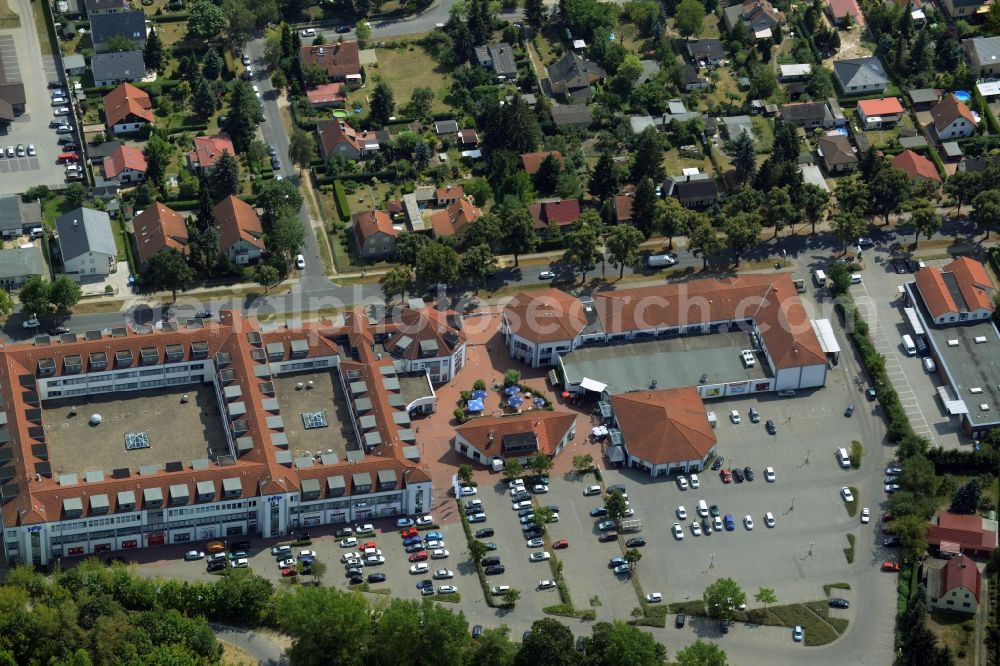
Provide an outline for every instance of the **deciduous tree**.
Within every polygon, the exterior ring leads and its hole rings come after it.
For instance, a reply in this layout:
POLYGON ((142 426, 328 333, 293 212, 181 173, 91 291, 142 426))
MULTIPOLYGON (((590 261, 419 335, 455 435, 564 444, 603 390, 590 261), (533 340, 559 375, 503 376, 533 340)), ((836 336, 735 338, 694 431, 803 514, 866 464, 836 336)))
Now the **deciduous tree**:
POLYGON ((834 214, 832 218, 834 232, 838 239, 843 242, 844 252, 847 252, 848 244, 852 242, 864 233, 867 226, 866 222, 857 213, 843 210, 834 214))
POLYGON ((267 294, 271 286, 276 283, 280 276, 278 269, 269 264, 259 264, 256 270, 256 280, 259 285, 265 288, 265 294, 267 294))
POLYGON ((926 238, 929 238, 941 228, 942 220, 932 205, 927 200, 920 200, 912 211, 910 220, 915 230, 915 243, 919 240, 919 235, 924 234, 926 238))
POLYGON ((580 474, 588 472, 593 468, 594 460, 592 455, 588 454, 584 454, 582 455, 575 455, 572 459, 572 464, 575 470, 580 474))
POLYGON ((576 661, 576 655, 574 647, 574 637, 571 630, 560 622, 552 618, 544 618, 534 622, 531 627, 531 632, 524 640, 514 660, 514 666, 572 666, 576 661))
POLYGON ((285 212, 298 213, 302 205, 302 197, 297 187, 292 183, 286 180, 267 180, 260 186, 255 201, 255 205, 264 211, 264 218, 268 223, 272 223, 285 212))
POLYGON ((397 237, 395 252, 395 257, 397 262, 410 266, 416 266, 418 254, 431 240, 427 235, 414 233, 406 231, 402 231, 397 237))
POLYGON ((405 299, 405 294, 413 278, 412 271, 408 265, 400 265, 392 268, 380 278, 379 283, 386 301, 391 302, 395 295, 399 295, 401 299, 405 299))
POLYGON ((510 205, 506 200, 500 218, 505 230, 503 242, 503 247, 514 256, 514 264, 516 268, 519 264, 519 258, 521 254, 532 252, 538 245, 540 240, 534 228, 534 221, 530 214, 521 202, 515 201, 516 205, 510 205))
POLYGON ((729 245, 736 257, 736 263, 751 248, 757 244, 761 229, 760 216, 755 212, 743 212, 731 216, 726 220, 724 229, 726 233, 729 245))
POLYGON ((708 586, 704 591, 703 598, 706 612, 713 618, 731 620, 740 606, 746 603, 746 594, 732 578, 725 577, 719 579, 708 586))
POLYGON ((416 259, 416 276, 427 287, 439 284, 452 285, 458 281, 459 273, 459 258, 457 252, 452 248, 435 241, 431 241, 418 251, 416 259))
MULTIPOLYGON (((963 204, 971 201, 980 190, 982 178, 980 173, 969 171, 959 171, 949 176, 943 187, 946 194, 954 199, 956 204, 956 210, 955 215, 960 217, 960 210, 963 204)), ((1000 8, 1000 3, 995 7, 1000 8)), ((991 11, 995 8, 991 5, 991 11)))
POLYGON ((408 106, 408 112, 414 118, 424 118, 430 115, 434 98, 434 92, 429 86, 419 86, 413 90, 408 106))
POLYGON ((300 171, 309 167, 312 161, 315 151, 316 146, 312 134, 301 129, 295 129, 290 139, 289 156, 292 162, 298 166, 300 171))
POLYGON ((160 252, 144 263, 141 273, 141 283, 146 287, 152 290, 170 290, 172 294, 172 300, 176 301, 177 290, 186 291, 193 282, 194 274, 184 256, 173 250, 160 252))
POLYGON ((209 42, 224 35, 227 27, 227 18, 222 8, 209 0, 197 0, 189 9, 187 21, 187 37, 209 42))
POLYGON ((21 287, 18 296, 24 312, 34 317, 44 317, 52 310, 49 285, 39 276, 35 275, 28 278, 21 287))
POLYGON ((903 203, 908 199, 911 189, 911 182, 908 174, 890 166, 884 166, 876 171, 869 184, 872 211, 883 216, 884 224, 888 224, 890 215, 901 211, 903 203))
POLYGON ((800 205, 804 219, 812 225, 812 234, 816 234, 816 224, 825 217, 829 205, 830 197, 829 192, 812 183, 806 183, 800 191, 800 205))
POLYGON ((49 299, 57 314, 63 315, 68 314, 71 310, 80 300, 82 293, 80 285, 67 275, 59 275, 55 279, 49 286, 49 299))
POLYGON ((689 250, 703 260, 703 269, 707 269, 709 258, 719 254, 723 249, 725 244, 707 218, 701 216, 692 226, 688 235, 689 250))
POLYGON ((488 244, 479 244, 468 249, 462 257, 460 265, 462 274, 470 280, 477 290, 483 288, 488 278, 495 273, 498 267, 497 258, 488 244))
POLYGON ((682 37, 686 39, 700 34, 703 28, 703 24, 706 14, 704 4, 699 0, 682 0, 677 6, 675 16, 675 27, 682 37))
POLYGON ((609 251, 611 264, 620 270, 619 279, 623 278, 625 267, 636 263, 638 259, 638 250, 644 239, 643 234, 637 229, 630 225, 622 224, 610 228, 606 236, 606 244, 609 251))
POLYGON ((620 619, 612 622, 598 622, 593 626, 592 636, 587 639, 581 666, 660 666, 665 662, 667 654, 663 645, 659 643, 647 632, 620 619))
POLYGON ((972 211, 970 217, 976 225, 978 229, 986 233, 984 240, 988 240, 991 229, 1000 219, 1000 190, 990 189, 977 194, 972 201, 972 211))
POLYGON ((305 230, 298 216, 294 213, 285 211, 272 225, 270 230, 265 236, 265 241, 272 255, 281 258, 286 261, 290 261, 302 248, 305 238, 305 230))
POLYGON ((676 658, 676 664, 679 666, 727 666, 728 662, 726 654, 718 645, 698 639, 694 643, 689 645, 677 653, 676 658))
POLYGON ((624 496, 621 492, 612 492, 606 497, 605 504, 605 508, 610 519, 617 522, 623 517, 628 507, 628 503, 624 496))
POLYGON ((581 281, 585 281, 586 274, 596 267, 596 260, 600 257, 597 248, 600 239, 597 231, 594 227, 587 225, 582 225, 565 235, 565 245, 566 250, 562 260, 575 266, 581 273, 581 281))
POLYGON ((150 136, 143 151, 147 164, 146 179, 157 187, 162 194, 166 185, 166 171, 169 165, 171 156, 173 151, 171 146, 155 133, 150 136))

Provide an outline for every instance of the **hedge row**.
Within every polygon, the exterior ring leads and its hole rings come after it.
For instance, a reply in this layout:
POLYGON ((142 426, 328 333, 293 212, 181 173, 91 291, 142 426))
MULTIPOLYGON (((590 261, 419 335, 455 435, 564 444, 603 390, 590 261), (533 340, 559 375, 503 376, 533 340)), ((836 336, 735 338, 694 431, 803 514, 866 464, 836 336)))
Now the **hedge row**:
POLYGON ((999 462, 996 454, 992 448, 986 447, 976 450, 946 450, 937 447, 927 450, 926 457, 933 463, 938 474, 949 473, 959 475, 978 475, 988 471, 996 470, 999 462))
POLYGON ((186 21, 188 18, 188 13, 181 13, 179 14, 168 14, 148 16, 147 18, 153 23, 173 23, 186 21))
POLYGON ((343 184, 339 179, 333 181, 333 194, 336 206, 341 219, 346 220, 350 219, 351 213, 346 193, 343 186, 343 184))
POLYGON ((835 307, 842 325, 848 330, 851 339, 877 391, 877 399, 884 409, 888 424, 887 436, 890 442, 897 443, 905 437, 915 435, 899 400, 898 395, 892 386, 885 372, 885 358, 876 350, 872 341, 868 334, 869 327, 857 310, 850 296, 846 294, 840 297, 835 307))
POLYGON ((200 123, 202 124, 185 125, 172 128, 165 130, 165 132, 168 136, 190 132, 206 131, 208 128, 208 124, 200 123))

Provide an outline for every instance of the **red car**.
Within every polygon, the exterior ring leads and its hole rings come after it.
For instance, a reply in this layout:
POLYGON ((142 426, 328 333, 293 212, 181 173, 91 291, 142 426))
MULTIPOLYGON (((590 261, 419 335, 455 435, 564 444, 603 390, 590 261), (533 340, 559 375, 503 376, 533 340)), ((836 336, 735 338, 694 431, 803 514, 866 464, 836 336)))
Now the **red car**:
POLYGON ((411 554, 408 558, 410 562, 417 562, 424 561, 428 559, 428 554, 426 550, 422 550, 411 554))
POLYGON ((898 572, 901 568, 899 563, 891 561, 885 561, 882 565, 882 570, 887 571, 898 572))
POLYGON ((419 534, 418 530, 414 527, 410 527, 405 529, 401 531, 401 537, 405 539, 419 534))
POLYGON ((720 472, 720 476, 723 483, 728 484, 732 483, 732 477, 730 471, 727 469, 722 469, 720 472))
POLYGON ((553 542, 552 547, 555 549, 563 549, 568 548, 569 544, 567 539, 563 539, 553 542))
POLYGON ((890 512, 886 512, 882 514, 882 521, 885 522, 890 522, 892 521, 894 517, 892 513, 890 512))
POLYGON ((282 568, 281 573, 282 577, 293 577, 298 575, 298 571, 293 568, 282 568))
POLYGON ((363 552, 368 549, 376 549, 377 547, 376 542, 373 541, 365 543, 359 545, 359 551, 363 552))

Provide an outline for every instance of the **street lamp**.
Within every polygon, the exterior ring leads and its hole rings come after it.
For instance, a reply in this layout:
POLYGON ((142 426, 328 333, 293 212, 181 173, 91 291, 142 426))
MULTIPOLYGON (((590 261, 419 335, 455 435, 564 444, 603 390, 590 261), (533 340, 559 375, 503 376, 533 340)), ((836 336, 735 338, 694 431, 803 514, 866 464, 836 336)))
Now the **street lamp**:
POLYGON ((715 554, 714 552, 710 554, 710 561, 709 568, 714 568, 714 560, 715 554))

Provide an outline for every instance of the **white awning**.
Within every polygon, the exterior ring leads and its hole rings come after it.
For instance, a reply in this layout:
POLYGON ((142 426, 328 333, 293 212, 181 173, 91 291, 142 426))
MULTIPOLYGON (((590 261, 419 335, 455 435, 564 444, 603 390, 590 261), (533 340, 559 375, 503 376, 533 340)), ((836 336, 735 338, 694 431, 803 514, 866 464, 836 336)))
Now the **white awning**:
POLYGON ((625 461, 625 456, 621 446, 610 446, 605 451, 605 455, 609 462, 614 463, 621 463, 625 461))
POLYGON ((828 354, 835 353, 839 353, 841 349, 835 335, 829 319, 811 320, 812 326, 823 351, 828 354))
POLYGON ((1000 95, 1000 81, 985 81, 977 83, 977 88, 983 97, 991 97, 1000 95))
POLYGON ((937 389, 938 396, 949 415, 960 415, 969 413, 968 407, 963 400, 957 400, 953 399, 950 390, 945 386, 939 386, 937 389))
POLYGON ((579 385, 582 389, 589 391, 593 391, 601 393, 607 388, 606 384, 584 377, 581 381, 579 385))

